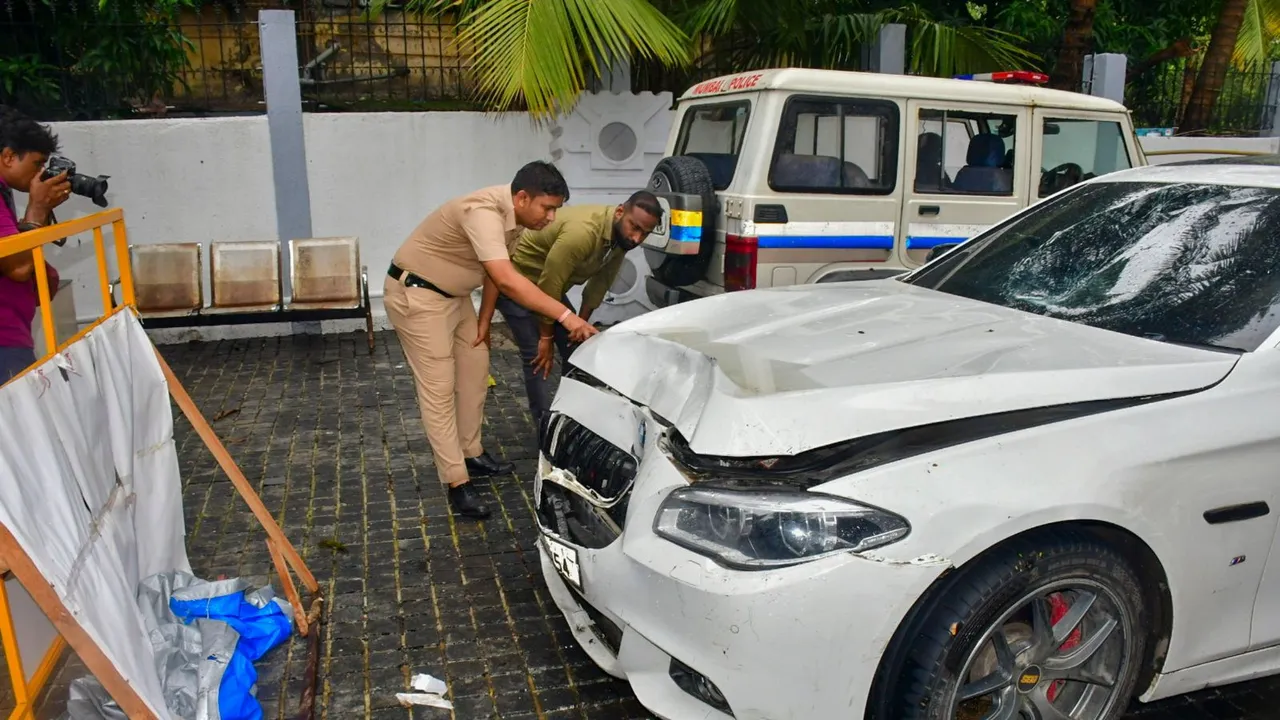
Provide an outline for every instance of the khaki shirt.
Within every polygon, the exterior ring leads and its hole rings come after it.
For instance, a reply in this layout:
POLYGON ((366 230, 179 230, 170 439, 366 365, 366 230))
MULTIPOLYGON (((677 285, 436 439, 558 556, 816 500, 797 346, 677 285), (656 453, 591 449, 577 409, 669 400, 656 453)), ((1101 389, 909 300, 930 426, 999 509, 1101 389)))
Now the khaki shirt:
POLYGON ((481 262, 508 259, 519 237, 520 230, 516 222, 510 185, 500 185, 481 189, 464 196, 450 200, 433 212, 415 228, 392 258, 394 264, 427 280, 454 296, 466 296, 482 285, 485 273, 481 262))
MULTIPOLYGON (((619 271, 626 253, 612 244, 613 220, 616 205, 582 205, 562 208, 557 212, 555 221, 540 231, 524 231, 512 256, 513 263, 519 272, 552 298, 559 299, 572 287, 585 282, 581 310, 598 308, 619 271)), ((539 317, 544 326, 555 324, 553 318, 539 317)))

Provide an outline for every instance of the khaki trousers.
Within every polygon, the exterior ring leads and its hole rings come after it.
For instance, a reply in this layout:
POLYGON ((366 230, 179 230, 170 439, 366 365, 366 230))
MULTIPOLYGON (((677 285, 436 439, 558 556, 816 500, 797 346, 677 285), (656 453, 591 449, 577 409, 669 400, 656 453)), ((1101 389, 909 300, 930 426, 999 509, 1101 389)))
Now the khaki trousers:
POLYGON ((489 348, 485 345, 471 347, 477 335, 477 317, 471 297, 447 298, 429 289, 407 287, 388 276, 384 284, 384 304, 388 317, 398 336, 414 376, 419 407, 440 480, 447 485, 457 485, 469 481, 464 459, 481 455, 481 433, 489 367, 489 348))

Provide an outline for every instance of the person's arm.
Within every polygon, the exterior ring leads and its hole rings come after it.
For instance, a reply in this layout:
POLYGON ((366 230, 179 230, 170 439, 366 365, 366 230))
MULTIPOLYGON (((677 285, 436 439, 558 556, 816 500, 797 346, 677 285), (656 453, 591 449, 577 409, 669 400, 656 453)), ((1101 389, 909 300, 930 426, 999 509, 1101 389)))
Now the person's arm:
POLYGON ((518 272, 509 257, 505 242, 505 224, 502 216, 496 211, 486 208, 476 208, 468 211, 462 225, 488 276, 500 292, 527 309, 552 318, 563 324, 576 341, 581 341, 596 333, 595 329, 581 320, 559 301, 546 295, 532 282, 518 272))
MULTIPOLYGON (((23 282, 33 276, 33 268, 32 255, 30 251, 0 257, 0 274, 14 281, 23 282)), ((16 235, 21 232, 18 219, 11 213, 6 205, 0 203, 0 238, 16 235)))
POLYGON ((542 292, 537 285, 520 274, 509 259, 483 261, 484 269, 501 293, 523 307, 541 315, 552 317, 569 331, 570 337, 576 342, 581 342, 599 331, 573 313, 571 309, 542 292))
MULTIPOLYGON (((46 181, 38 177, 31 182, 26 210, 17 230, 32 227, 42 227, 48 224, 53 210, 69 197, 70 185, 65 172, 46 181)), ((34 259, 30 251, 0 257, 0 273, 12 280, 19 282, 31 281, 35 276, 34 259)))
POLYGON ((583 320, 589 321, 592 314, 601 304, 608 290, 616 279, 625 258, 625 253, 619 252, 593 276, 589 279, 584 288, 581 307, 578 313, 583 320))
POLYGON ((499 295, 498 287, 486 273, 483 283, 482 299, 479 312, 477 337, 472 347, 476 347, 483 343, 488 345, 490 341, 490 334, 491 322, 499 295))

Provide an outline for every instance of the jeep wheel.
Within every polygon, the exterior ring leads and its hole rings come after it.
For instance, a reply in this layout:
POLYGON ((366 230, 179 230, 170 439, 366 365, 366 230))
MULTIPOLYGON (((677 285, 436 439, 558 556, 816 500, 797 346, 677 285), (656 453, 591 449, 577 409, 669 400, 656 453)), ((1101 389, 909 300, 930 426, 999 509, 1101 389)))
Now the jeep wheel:
POLYGON ((676 193, 696 195, 702 197, 703 211, 702 237, 697 256, 670 255, 646 246, 645 255, 654 277, 665 285, 675 288, 695 283, 702 279, 706 273, 715 244, 717 201, 710 172, 700 160, 686 156, 664 157, 656 166, 648 187, 654 193, 676 193))
POLYGON ((920 720, 1112 720, 1121 716, 1129 705, 1143 660, 1147 613, 1138 577, 1126 560, 1110 547, 1094 539, 1072 533, 1048 533, 1007 546, 963 569, 935 606, 916 621, 914 630, 901 635, 910 643, 897 684, 896 717, 920 720))

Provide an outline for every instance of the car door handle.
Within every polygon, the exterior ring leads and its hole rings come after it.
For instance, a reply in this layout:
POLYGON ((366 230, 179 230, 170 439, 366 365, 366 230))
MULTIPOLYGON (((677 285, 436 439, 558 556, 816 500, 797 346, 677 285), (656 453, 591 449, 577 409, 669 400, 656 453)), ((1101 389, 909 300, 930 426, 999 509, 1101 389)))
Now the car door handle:
POLYGON ((1205 511, 1203 515, 1206 522, 1212 525, 1236 522, 1267 516, 1270 511, 1268 503, 1261 501, 1247 503, 1216 508, 1205 511))
POLYGON ((921 205, 918 210, 918 214, 922 216, 937 216, 940 212, 940 207, 935 205, 921 205))

